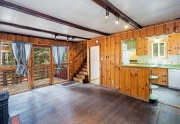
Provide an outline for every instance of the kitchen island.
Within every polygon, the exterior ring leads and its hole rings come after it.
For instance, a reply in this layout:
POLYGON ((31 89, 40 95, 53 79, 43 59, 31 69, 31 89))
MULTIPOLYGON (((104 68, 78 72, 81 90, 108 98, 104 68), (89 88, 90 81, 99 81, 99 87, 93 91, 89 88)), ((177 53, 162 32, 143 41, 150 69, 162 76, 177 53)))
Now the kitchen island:
POLYGON ((168 69, 180 69, 180 65, 164 65, 146 64, 130 64, 128 65, 120 65, 120 82, 119 89, 120 93, 121 93, 137 98, 148 102, 149 100, 150 91, 149 87, 151 83, 166 86, 168 86, 168 69), (156 80, 151 80, 148 78, 152 75, 158 76, 158 79, 156 80))

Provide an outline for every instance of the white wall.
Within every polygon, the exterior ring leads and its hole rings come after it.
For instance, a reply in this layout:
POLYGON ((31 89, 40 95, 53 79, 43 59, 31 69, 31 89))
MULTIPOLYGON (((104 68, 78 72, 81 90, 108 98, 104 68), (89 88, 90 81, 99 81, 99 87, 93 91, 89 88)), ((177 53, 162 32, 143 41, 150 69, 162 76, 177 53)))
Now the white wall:
POLYGON ((90 47, 90 66, 91 80, 94 79, 99 78, 100 77, 100 73, 99 68, 100 70, 100 64, 99 66, 100 61, 99 54, 100 56, 99 50, 100 52, 99 47, 100 46, 92 46, 94 47, 90 47))

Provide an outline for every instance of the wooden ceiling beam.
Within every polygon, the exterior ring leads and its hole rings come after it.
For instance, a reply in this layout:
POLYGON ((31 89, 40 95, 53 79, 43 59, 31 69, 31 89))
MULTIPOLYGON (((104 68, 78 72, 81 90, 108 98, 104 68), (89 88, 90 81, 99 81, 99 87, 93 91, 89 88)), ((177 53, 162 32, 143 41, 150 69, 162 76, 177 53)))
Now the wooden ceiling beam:
POLYGON ((55 36, 61 36, 71 38, 76 38, 81 39, 90 40, 90 38, 86 38, 77 36, 64 34, 56 32, 49 31, 35 28, 30 27, 16 24, 6 22, 0 21, 1 26, 2 25, 5 25, 14 27, 27 30, 36 31, 38 32, 51 34, 55 36))
POLYGON ((132 19, 125 14, 116 7, 111 3, 107 0, 93 0, 95 3, 99 5, 105 9, 108 9, 110 13, 111 12, 113 15, 117 16, 118 13, 119 18, 126 22, 127 23, 128 23, 134 27, 138 29, 141 29, 143 27, 137 23, 132 19))
POLYGON ((1 6, 12 9, 18 11, 31 15, 41 18, 54 22, 64 25, 78 29, 93 33, 104 35, 110 35, 110 34, 103 32, 92 29, 78 25, 64 20, 54 17, 51 16, 37 11, 21 6, 10 2, 8 2, 4 0, 0 0, 0 6, 1 6))

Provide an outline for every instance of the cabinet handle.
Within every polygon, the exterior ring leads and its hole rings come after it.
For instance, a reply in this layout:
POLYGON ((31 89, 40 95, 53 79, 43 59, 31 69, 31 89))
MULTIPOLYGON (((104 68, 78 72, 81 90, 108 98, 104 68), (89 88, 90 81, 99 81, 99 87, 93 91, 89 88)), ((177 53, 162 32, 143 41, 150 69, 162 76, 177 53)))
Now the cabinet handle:
POLYGON ((179 50, 179 47, 178 48, 179 50))
POLYGON ((161 82, 167 82, 165 81, 161 80, 163 81, 161 82))
POLYGON ((169 50, 167 51, 171 51, 173 50, 169 50))
POLYGON ((175 49, 176 51, 176 46, 175 49))
POLYGON ((161 75, 165 77, 167 76, 165 75, 161 75))

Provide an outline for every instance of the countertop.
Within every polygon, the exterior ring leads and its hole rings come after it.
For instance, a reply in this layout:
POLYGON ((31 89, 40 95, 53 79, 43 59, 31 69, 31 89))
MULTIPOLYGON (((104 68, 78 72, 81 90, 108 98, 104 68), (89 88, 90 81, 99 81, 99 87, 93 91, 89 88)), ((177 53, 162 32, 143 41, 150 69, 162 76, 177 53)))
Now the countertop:
POLYGON ((140 67, 153 68, 161 68, 174 69, 180 69, 180 65, 178 64, 148 64, 140 63, 138 64, 122 64, 119 66, 125 66, 136 67, 140 67))

